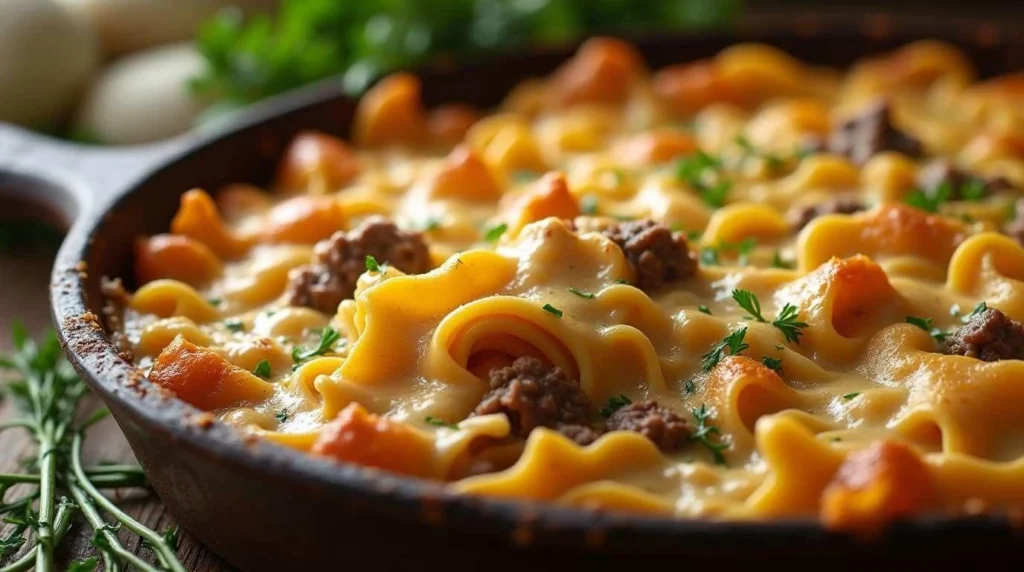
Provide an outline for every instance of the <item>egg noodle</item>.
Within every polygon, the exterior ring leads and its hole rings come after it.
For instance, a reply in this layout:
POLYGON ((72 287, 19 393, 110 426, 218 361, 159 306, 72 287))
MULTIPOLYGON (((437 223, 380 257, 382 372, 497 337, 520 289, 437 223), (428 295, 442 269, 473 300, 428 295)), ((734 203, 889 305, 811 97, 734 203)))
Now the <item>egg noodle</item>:
POLYGON ((167 234, 139 238, 133 292, 127 299, 119 338, 151 380, 244 433, 331 459, 448 483, 463 494, 541 500, 573 507, 712 519, 819 518, 831 528, 866 529, 901 517, 987 513, 1018 515, 1024 504, 1024 366, 1020 324, 1024 311, 1024 250, 1008 233, 1024 175, 1024 75, 979 81, 969 60, 951 45, 923 40, 842 71, 813 67, 764 44, 737 44, 706 60, 649 71, 631 45, 596 37, 549 77, 522 82, 497 109, 483 111, 455 103, 425 111, 415 75, 387 76, 361 99, 350 142, 312 130, 294 138, 268 191, 245 185, 187 192, 167 234), (423 260, 404 264, 376 252, 400 252, 413 258, 425 244, 423 260))

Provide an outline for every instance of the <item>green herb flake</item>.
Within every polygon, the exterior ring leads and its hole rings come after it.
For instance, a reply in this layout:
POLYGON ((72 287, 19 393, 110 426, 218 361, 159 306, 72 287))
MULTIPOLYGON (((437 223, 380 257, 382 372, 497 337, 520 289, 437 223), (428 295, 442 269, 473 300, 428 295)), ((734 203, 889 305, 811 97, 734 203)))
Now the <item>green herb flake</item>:
POLYGON ((423 224, 423 232, 431 232, 437 230, 442 227, 442 222, 440 218, 436 217, 428 217, 423 224))
POLYGON ((960 189, 960 195, 964 200, 974 202, 981 200, 985 196, 986 190, 986 184, 982 179, 972 178, 962 185, 960 189))
POLYGON ((258 363, 253 370, 253 374, 263 379, 269 379, 272 373, 272 369, 270 364, 268 360, 264 359, 258 363))
POLYGON ((760 302, 756 296, 751 291, 740 289, 735 289, 732 293, 732 297, 740 307, 750 315, 749 319, 753 319, 759 322, 767 322, 762 315, 760 302))
POLYGON ((708 352, 702 355, 702 370, 709 373, 721 360, 726 354, 727 349, 729 355, 736 355, 749 348, 748 344, 743 342, 747 329, 745 326, 725 336, 722 341, 713 346, 708 352))
POLYGON ((702 150, 698 150, 695 154, 683 158, 678 161, 676 167, 676 177, 685 182, 699 193, 703 201, 709 206, 716 209, 724 206, 732 183, 724 179, 723 167, 720 159, 711 156, 702 150), (708 184, 709 174, 717 181, 712 184, 708 184))
POLYGON ((706 404, 702 404, 699 409, 695 408, 691 409, 691 413, 697 422, 696 430, 690 435, 690 440, 698 442, 702 445, 710 452, 715 463, 721 465, 725 465, 726 461, 722 452, 729 448, 729 444, 720 441, 721 434, 719 427, 706 423, 713 413, 707 410, 706 404))
POLYGON ((223 299, 219 297, 212 297, 207 299, 207 302, 211 305, 215 307, 219 307, 223 302, 223 299))
POLYGON ((442 427, 448 428, 454 430, 459 430, 459 425, 456 423, 449 423, 442 419, 433 416, 429 416, 425 418, 425 422, 433 426, 442 427))
POLYGON ((861 394, 860 392, 851 392, 853 393, 849 393, 842 396, 844 400, 850 400, 855 398, 861 394))
POLYGON ((783 259, 779 250, 775 250, 772 258, 771 265, 773 268, 786 269, 793 269, 796 265, 792 262, 783 259))
POLYGON ((948 182, 943 182, 936 187, 931 194, 922 189, 914 189, 905 197, 904 202, 909 205, 924 211, 932 213, 937 213, 942 205, 948 201, 952 193, 952 189, 948 182))
POLYGON ((807 323, 798 320, 799 314, 799 308, 791 304, 786 303, 781 311, 774 321, 772 321, 772 325, 781 331, 787 341, 798 343, 804 328, 808 327, 807 323))
POLYGON ((595 298, 596 296, 594 293, 586 292, 577 289, 573 287, 568 287, 568 291, 582 298, 591 299, 595 298))
POLYGON ((906 322, 915 326, 929 333, 936 341, 941 342, 951 335, 951 333, 942 330, 932 325, 933 319, 931 318, 925 318, 910 316, 906 316, 906 322))
POLYGON ((301 364, 315 357, 323 355, 330 352, 341 337, 339 333, 330 326, 328 326, 321 331, 320 338, 316 346, 306 350, 302 350, 298 347, 293 348, 292 353, 292 357, 295 364, 301 364))
POLYGON ((243 321, 237 318, 231 318, 224 321, 224 324, 227 329, 232 332, 240 332, 244 329, 244 325, 243 321))
POLYGON ((698 306, 698 311, 701 311, 700 312, 708 315, 712 315, 712 313, 708 306, 705 304, 700 304, 702 305, 698 306))
POLYGON ((381 266, 378 262, 374 256, 368 254, 365 258, 365 265, 366 271, 375 273, 381 271, 381 266))
POLYGON ((558 318, 562 318, 563 314, 563 311, 551 305, 552 304, 545 303, 542 307, 543 310, 557 317, 558 318))
POLYGON ((485 240, 488 242, 496 242, 504 235, 508 228, 508 225, 504 223, 501 223, 487 230, 485 234, 485 240))
POLYGON ((275 413, 275 418, 280 424, 285 422, 289 419, 289 415, 286 409, 281 409, 275 413))
POLYGON ((777 358, 766 356, 762 357, 762 363, 767 367, 772 370, 776 372, 781 372, 781 358, 777 358))
POLYGON ((617 396, 613 396, 609 398, 606 405, 599 410, 599 413, 602 417, 607 418, 611 416, 614 412, 623 407, 632 403, 632 401, 625 395, 621 394, 617 396))
POLYGON ((582 197, 579 204, 581 213, 586 215, 593 216, 598 214, 599 210, 599 199, 593 195, 587 195, 582 197))
POLYGON ((984 300, 975 306, 971 313, 961 319, 962 323, 966 323, 973 318, 982 314, 988 309, 987 303, 984 300))

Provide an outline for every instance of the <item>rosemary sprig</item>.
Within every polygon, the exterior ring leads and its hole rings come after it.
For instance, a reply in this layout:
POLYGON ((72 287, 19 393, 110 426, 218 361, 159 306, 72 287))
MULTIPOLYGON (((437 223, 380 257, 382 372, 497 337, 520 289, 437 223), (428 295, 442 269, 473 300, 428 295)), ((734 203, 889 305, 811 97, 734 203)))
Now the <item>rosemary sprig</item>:
POLYGON ((75 515, 80 511, 96 532, 94 542, 104 559, 104 571, 120 571, 122 561, 144 571, 159 570, 184 571, 173 550, 159 535, 129 517, 100 492, 100 488, 140 487, 147 484, 139 467, 120 465, 103 465, 87 468, 82 465, 80 454, 82 441, 88 428, 105 417, 106 411, 102 410, 90 416, 82 423, 75 423, 77 407, 87 388, 63 358, 56 338, 51 335, 38 344, 30 339, 22 325, 15 325, 12 335, 16 352, 9 356, 0 356, 0 369, 12 372, 18 377, 4 386, 12 397, 23 418, 0 425, 0 431, 17 428, 26 430, 36 442, 37 455, 31 464, 36 472, 0 475, 0 494, 15 484, 30 485, 30 492, 6 504, 0 503, 0 513, 19 519, 14 534, 1 539, 9 546, 23 546, 29 528, 34 532, 35 543, 22 557, 0 569, 4 572, 14 572, 34 568, 39 572, 50 572, 55 569, 54 552, 70 526, 75 515), (125 549, 117 550, 117 538, 96 505, 152 545, 160 560, 160 566, 155 568, 125 549), (72 502, 60 493, 71 495, 72 502))

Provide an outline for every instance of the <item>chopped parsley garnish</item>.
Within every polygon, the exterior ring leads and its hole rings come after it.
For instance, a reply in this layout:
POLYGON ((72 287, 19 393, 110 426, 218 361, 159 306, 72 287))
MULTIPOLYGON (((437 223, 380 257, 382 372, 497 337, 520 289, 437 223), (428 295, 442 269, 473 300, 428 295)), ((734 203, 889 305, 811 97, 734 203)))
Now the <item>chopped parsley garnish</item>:
POLYGON ((854 398, 860 395, 860 392, 854 392, 843 395, 843 399, 849 400, 854 398))
POLYGON ((545 303, 542 307, 543 310, 546 311, 559 318, 563 317, 563 311, 551 305, 552 304, 545 303))
POLYGON ((381 270, 380 265, 374 256, 370 255, 366 255, 365 260, 365 267, 367 271, 372 272, 380 272, 381 270))
POLYGON ((746 266, 749 262, 749 256, 751 252, 756 245, 756 240, 752 237, 748 237, 740 241, 736 242, 721 241, 716 245, 702 248, 700 254, 700 262, 706 265, 716 265, 720 264, 720 253, 734 252, 737 256, 737 263, 741 266, 746 266))
POLYGON ((985 312, 988 308, 986 302, 982 301, 975 306, 971 313, 961 319, 962 323, 966 323, 973 318, 985 312))
POLYGON ((459 430, 459 425, 456 423, 449 423, 442 419, 436 418, 437 417, 428 416, 425 420, 428 424, 439 427, 444 427, 455 430, 459 430))
POLYGON ((628 280, 620 278, 615 280, 614 283, 619 284, 629 285, 630 284, 628 280))
POLYGON ((304 351, 297 347, 293 348, 292 355, 293 360, 296 364, 300 364, 313 358, 313 357, 320 356, 331 351, 340 338, 340 334, 329 325, 321 331, 321 336, 316 347, 304 351))
POLYGON ((906 322, 916 326, 929 333, 936 341, 941 342, 951 335, 951 333, 932 326, 933 318, 925 318, 910 316, 906 316, 906 322))
POLYGON ((602 417, 607 418, 611 416, 615 411, 623 407, 632 403, 631 398, 621 394, 619 395, 610 397, 605 407, 602 407, 599 411, 599 413, 602 417))
POLYGON ((231 318, 224 321, 225 326, 229 331, 236 332, 241 332, 244 328, 244 324, 241 319, 235 318, 231 318))
POLYGON ((687 379, 684 383, 684 390, 686 394, 692 394, 696 391, 695 382, 691 379, 687 379))
POLYGON ((223 301, 222 298, 216 297, 212 297, 207 299, 207 302, 211 305, 215 307, 217 307, 221 305, 223 301))
MULTIPOLYGON (((782 332, 786 340, 799 343, 799 337, 803 334, 802 329, 808 327, 807 323, 798 321, 799 309, 791 304, 787 303, 782 310, 771 324, 782 332)), ((751 315, 751 319, 767 323, 761 312, 761 306, 756 296, 752 292, 740 289, 735 289, 732 294, 733 298, 741 308, 751 315)))
POLYGON ((803 333, 802 329, 808 327, 808 323, 798 321, 799 309, 791 304, 787 303, 772 323, 772 325, 781 331, 787 341, 799 343, 799 338, 803 333))
POLYGON ((781 168, 784 163, 783 159, 775 155, 757 149, 746 137, 740 135, 735 138, 735 143, 744 151, 744 155, 740 161, 744 161, 748 158, 759 158, 763 160, 768 168, 773 169, 781 168))
POLYGON ((501 223, 487 230, 485 236, 485 240, 489 242, 497 242, 508 229, 508 225, 504 223, 501 223))
POLYGON ((767 356, 762 357, 762 363, 767 367, 772 370, 776 372, 781 372, 781 358, 775 358, 767 356))
POLYGON ((537 174, 534 171, 522 169, 521 170, 517 170, 512 173, 512 178, 518 183, 524 183, 529 182, 537 178, 537 174))
POLYGON ((699 305, 697 310, 708 315, 712 314, 708 306, 704 304, 699 305))
POLYGON ((726 199, 732 183, 724 179, 723 167, 720 159, 711 156, 699 149, 695 154, 683 158, 678 161, 676 168, 676 176, 698 191, 703 201, 712 208, 719 208, 725 205, 726 199), (708 183, 709 174, 716 180, 712 185, 708 183))
POLYGON ((972 178, 962 185, 960 189, 960 194, 964 200, 971 201, 977 201, 983 198, 986 190, 986 185, 984 181, 976 178, 972 178))
POLYGON ((751 315, 754 320, 761 322, 766 322, 761 312, 761 307, 758 299, 751 291, 740 289, 735 289, 732 293, 732 297, 742 309, 751 315))
POLYGON ((593 195, 589 195, 582 197, 579 204, 581 213, 587 215, 597 215, 599 208, 599 201, 597 197, 593 195))
POLYGON ((275 415, 276 420, 280 423, 283 423, 288 420, 289 416, 287 411, 281 408, 275 415))
POLYGON ((706 353, 702 355, 702 370, 709 373, 721 360, 728 349, 729 355, 736 355, 749 348, 748 344, 743 342, 747 330, 746 326, 735 331, 724 337, 722 341, 716 344, 706 353))
POLYGON ((691 413, 697 422, 697 426, 695 432, 690 436, 690 440, 698 442, 704 446, 711 454, 716 464, 725 465, 726 461, 722 452, 729 448, 729 444, 718 441, 715 437, 721 435, 719 428, 716 426, 707 424, 707 420, 713 414, 706 409, 706 404, 702 404, 699 409, 695 408, 691 409, 691 413))
POLYGON ((771 266, 775 268, 786 269, 792 269, 796 266, 793 262, 789 261, 783 259, 779 250, 774 250, 773 257, 771 262, 771 266))
POLYGON ((949 200, 952 190, 948 182, 943 182, 936 187, 933 193, 929 193, 922 189, 915 189, 910 192, 904 200, 905 203, 921 210, 932 213, 937 213, 942 205, 949 200))
POLYGON ((568 287, 568 291, 580 297, 590 299, 595 298, 596 295, 592 293, 579 290, 573 287, 568 287))
POLYGON ((440 219, 436 217, 428 217, 423 224, 423 231, 428 232, 433 231, 438 229, 443 225, 440 219))
POLYGON ((264 359, 257 364, 254 369, 253 372, 255 375, 263 379, 268 379, 271 375, 272 371, 271 366, 268 360, 264 359))
POLYGON ((686 232, 686 237, 688 241, 700 241, 702 238, 703 232, 695 230, 691 230, 686 232))

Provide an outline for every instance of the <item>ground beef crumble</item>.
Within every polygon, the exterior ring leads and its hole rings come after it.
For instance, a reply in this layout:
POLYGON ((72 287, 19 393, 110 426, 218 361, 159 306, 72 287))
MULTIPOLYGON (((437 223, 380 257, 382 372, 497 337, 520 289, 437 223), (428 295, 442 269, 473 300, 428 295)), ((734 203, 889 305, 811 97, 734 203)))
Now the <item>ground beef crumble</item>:
POLYGON ((886 151, 896 151, 913 158, 920 158, 923 154, 923 148, 919 141, 895 128, 891 121, 891 108, 888 102, 883 100, 872 104, 859 114, 841 123, 832 133, 827 144, 827 151, 844 156, 859 164, 863 164, 876 154, 886 151))
POLYGON ((945 354, 961 355, 975 358, 990 362, 1005 359, 1024 359, 1024 325, 1010 318, 998 309, 989 308, 968 319, 970 320, 945 340, 945 354))
POLYGON ((611 431, 632 431, 640 434, 652 441, 665 453, 671 453, 681 448, 687 444, 692 431, 691 427, 684 418, 671 410, 660 405, 655 400, 646 400, 627 405, 618 409, 610 415, 606 423, 606 430, 611 431))
POLYGON ((350 232, 338 231, 329 238, 316 243, 312 263, 292 270, 286 294, 289 305, 313 308, 325 313, 333 314, 342 300, 352 298, 360 275, 365 271, 366 256, 373 256, 379 263, 390 265, 408 274, 418 274, 430 271, 430 258, 428 248, 421 234, 401 230, 393 223, 381 217, 371 217, 350 232))
POLYGON ((847 195, 840 195, 816 204, 794 206, 788 214, 789 222, 796 231, 800 230, 817 217, 829 214, 851 214, 865 210, 867 206, 856 197, 847 195))
POLYGON ((490 388, 474 411, 472 415, 504 414, 509 419, 512 436, 526 438, 535 427, 546 427, 559 430, 583 445, 597 438, 589 432, 590 406, 589 400, 576 381, 569 379, 558 367, 546 367, 540 360, 530 357, 520 357, 510 366, 493 370, 490 374, 490 388))
POLYGON ((636 287, 645 290, 653 290, 668 282, 684 280, 696 274, 698 266, 696 257, 689 251, 686 239, 682 233, 674 233, 665 225, 649 219, 643 219, 610 225, 602 230, 602 234, 619 246, 629 262, 635 269, 637 278, 636 287))

